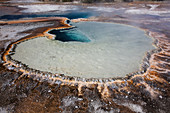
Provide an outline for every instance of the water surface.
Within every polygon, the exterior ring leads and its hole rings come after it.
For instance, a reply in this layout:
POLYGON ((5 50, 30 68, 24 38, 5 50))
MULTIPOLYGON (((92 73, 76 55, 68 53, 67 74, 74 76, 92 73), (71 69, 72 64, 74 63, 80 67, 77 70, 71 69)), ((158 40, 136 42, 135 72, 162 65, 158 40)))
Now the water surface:
MULTIPOLYGON (((111 23, 93 22, 81 22, 73 24, 78 28, 71 29, 73 30, 64 31, 67 36, 71 38, 74 34, 74 41, 50 40, 44 37, 41 37, 33 39, 20 43, 16 49, 16 53, 11 57, 22 62, 26 64, 31 68, 38 69, 42 71, 47 71, 55 73, 60 73, 71 76, 76 76, 89 78, 93 77, 94 78, 99 78, 118 77, 116 76, 122 77, 129 73, 139 70, 140 64, 145 54, 145 52, 150 50, 154 48, 152 45, 152 39, 146 36, 144 31, 140 30, 136 28, 124 25, 111 23), (87 37, 90 41, 85 42, 77 40, 83 35, 85 40, 87 37), (75 35, 77 31, 81 35, 75 35)), ((57 33, 58 37, 61 35, 57 33)))
POLYGON ((87 18, 91 16, 97 15, 96 13, 95 15, 93 11, 93 13, 89 11, 69 11, 71 12, 66 12, 58 14, 54 13, 56 14, 51 13, 50 15, 50 11, 48 14, 29 14, 15 15, 6 15, 0 16, 0 20, 5 20, 3 19, 8 20, 16 20, 24 18, 30 18, 45 17, 65 17, 71 19, 83 18, 87 18))

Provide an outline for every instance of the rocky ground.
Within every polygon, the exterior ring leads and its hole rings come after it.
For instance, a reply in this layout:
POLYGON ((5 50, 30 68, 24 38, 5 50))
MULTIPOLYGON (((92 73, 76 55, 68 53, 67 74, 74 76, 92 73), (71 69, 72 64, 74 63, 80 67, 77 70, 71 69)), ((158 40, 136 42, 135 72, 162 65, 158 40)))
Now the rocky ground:
MULTIPOLYGON (((169 87, 170 79, 170 30, 170 3, 136 3, 102 4, 89 5, 85 4, 82 7, 87 10, 92 10, 100 13, 100 15, 96 17, 90 17, 89 20, 113 22, 135 26, 146 30, 148 35, 153 37, 158 41, 154 43, 159 47, 160 51, 151 55, 149 62, 149 66, 144 74, 139 74, 139 76, 130 77, 127 79, 123 79, 123 82, 116 81, 112 82, 104 82, 104 85, 99 88, 99 84, 96 83, 88 85, 77 84, 70 86, 67 84, 63 85, 59 84, 51 84, 47 81, 40 81, 39 79, 31 78, 25 74, 22 78, 18 78, 24 73, 10 70, 3 66, 4 61, 0 63, 0 112, 26 112, 30 113, 37 112, 48 112, 52 113, 56 112, 73 113, 71 112, 80 113, 126 113, 131 113, 135 112, 144 113, 168 113, 170 109, 170 85, 169 87), (81 96, 80 92, 79 88, 81 88, 81 96)), ((0 53, 2 54, 10 43, 22 38, 37 35, 48 28, 60 26, 59 22, 54 20, 39 22, 20 23, 10 24, 5 20, 0 20, 0 53)), ((15 14, 13 15, 22 14, 37 13, 32 11, 39 11, 38 13, 43 13, 45 9, 39 10, 41 6, 33 3, 25 5, 21 2, 16 4, 16 3, 1 3, 0 8, 1 16, 6 15, 15 14), (30 9, 28 5, 35 5, 37 6, 30 9), (27 9, 21 9, 23 8, 29 8, 27 9)), ((46 11, 58 11, 58 6, 56 8, 53 3, 53 7, 46 9, 46 11)), ((77 5, 73 7, 78 7, 82 5, 77 5)), ((49 7, 49 3, 45 5, 49 7)), ((65 5, 61 10, 65 9, 65 5)))

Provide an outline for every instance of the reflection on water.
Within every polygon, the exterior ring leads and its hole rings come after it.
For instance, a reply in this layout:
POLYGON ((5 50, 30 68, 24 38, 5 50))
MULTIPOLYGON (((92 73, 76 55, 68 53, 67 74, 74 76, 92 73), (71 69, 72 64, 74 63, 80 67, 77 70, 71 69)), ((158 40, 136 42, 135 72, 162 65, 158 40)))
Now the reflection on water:
MULTIPOLYGON (((147 37, 145 34, 145 32, 135 28, 123 25, 110 23, 94 22, 82 22, 78 23, 73 23, 77 30, 72 29, 72 31, 66 30, 63 36, 72 37, 72 32, 77 33, 75 32, 82 33, 84 37, 79 38, 82 39, 86 39, 86 37, 92 41, 85 43, 72 41, 68 42, 59 41, 55 40, 49 40, 44 37, 42 37, 23 42, 16 47, 16 53, 11 57, 22 62, 26 64, 31 68, 38 69, 44 71, 49 71, 55 73, 61 73, 72 76, 77 76, 89 78, 91 77, 100 78, 120 76, 124 76, 129 73, 139 70, 140 63, 146 51, 153 49, 152 43, 152 39, 147 37)), ((60 37, 60 34, 57 34, 57 37, 60 37)))

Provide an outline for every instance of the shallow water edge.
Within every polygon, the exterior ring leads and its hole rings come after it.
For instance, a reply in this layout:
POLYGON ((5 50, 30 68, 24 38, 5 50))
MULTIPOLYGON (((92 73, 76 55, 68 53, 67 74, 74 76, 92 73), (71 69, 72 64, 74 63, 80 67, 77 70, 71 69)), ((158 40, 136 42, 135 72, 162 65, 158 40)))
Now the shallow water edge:
MULTIPOLYGON (((146 25, 143 27, 139 26, 147 30, 147 34, 153 37, 157 40, 155 42, 159 48, 161 48, 159 52, 149 55, 150 59, 150 65, 148 69, 147 67, 146 73, 135 76, 130 77, 126 79, 121 79, 110 82, 108 80, 102 79, 103 84, 99 84, 96 82, 89 82, 94 80, 89 80, 88 84, 84 84, 83 82, 75 82, 75 85, 70 85, 74 83, 68 82, 65 84, 61 82, 63 81, 59 81, 54 84, 52 79, 47 79, 51 77, 46 73, 45 77, 37 77, 35 71, 32 76, 26 75, 22 76, 23 72, 17 72, 5 67, 0 64, 1 81, 4 81, 1 90, 1 105, 6 105, 14 107, 14 112, 30 112, 34 111, 41 112, 68 112, 72 111, 77 112, 124 112, 128 113, 139 112, 156 112, 154 113, 163 112, 168 112, 169 104, 169 73, 168 75, 169 69, 167 62, 169 58, 168 33, 167 35, 166 28, 165 32, 159 32, 153 30, 157 24, 154 23, 150 28, 150 25, 146 25)), ((120 21, 113 19, 119 23, 125 23, 121 18, 120 21)), ((27 37, 32 37, 39 34, 33 33, 35 34, 27 37)), ((47 30, 41 28, 39 32, 47 30)), ((160 30, 163 27, 158 24, 160 30)), ((126 24, 130 24, 128 22, 133 22, 129 20, 126 24)), ((49 28, 56 28, 53 26, 49 28)), ((137 22, 133 20, 134 23, 137 22)), ((164 23, 160 25, 165 25, 164 23)), ((142 25, 146 23, 142 23, 142 25)), ((64 77, 61 79, 65 79, 64 77)))
POLYGON ((65 30, 58 30, 57 36, 61 38, 62 36, 62 41, 56 41, 56 35, 54 40, 48 40, 44 37, 37 38, 17 45, 16 51, 12 58, 13 59, 18 60, 28 65, 28 67, 43 71, 54 73, 58 73, 63 74, 67 76, 75 76, 85 78, 108 78, 125 77, 126 74, 139 70, 139 66, 140 62, 145 54, 146 51, 153 49, 152 42, 150 38, 145 35, 145 32, 139 30, 133 27, 116 24, 111 23, 95 22, 80 22, 74 25, 78 28, 74 28, 65 30), (39 53, 40 57, 37 59, 33 54, 39 53), (67 40, 65 38, 70 41, 63 42, 63 40, 67 40), (126 35, 121 34, 122 31, 126 35), (90 39, 90 42, 86 42, 90 39), (103 31, 103 26, 104 28, 105 31, 103 31), (69 38, 73 38, 73 40, 69 38))

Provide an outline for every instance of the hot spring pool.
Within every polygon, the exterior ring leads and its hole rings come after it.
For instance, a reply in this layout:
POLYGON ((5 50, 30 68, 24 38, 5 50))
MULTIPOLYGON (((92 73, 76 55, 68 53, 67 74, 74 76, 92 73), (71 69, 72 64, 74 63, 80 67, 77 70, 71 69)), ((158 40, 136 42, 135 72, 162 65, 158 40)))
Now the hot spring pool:
MULTIPOLYGON (((48 39, 45 37, 38 37, 21 43, 17 45, 16 51, 12 58, 26 64, 31 68, 37 69, 42 71, 46 71, 54 73, 59 73, 71 76, 76 76, 88 78, 97 78, 120 77, 124 77, 125 75, 135 71, 138 71, 141 63, 146 51, 148 51, 154 48, 152 45, 152 39, 146 36, 145 32, 137 28, 119 24, 99 22, 80 22, 72 24, 77 27, 75 28, 59 32, 57 31, 56 37, 60 37, 65 38, 65 37, 70 38, 74 37, 74 40, 70 41, 70 40, 66 41, 52 40, 48 39)), ((53 34, 56 33, 54 30, 53 34)))

